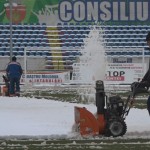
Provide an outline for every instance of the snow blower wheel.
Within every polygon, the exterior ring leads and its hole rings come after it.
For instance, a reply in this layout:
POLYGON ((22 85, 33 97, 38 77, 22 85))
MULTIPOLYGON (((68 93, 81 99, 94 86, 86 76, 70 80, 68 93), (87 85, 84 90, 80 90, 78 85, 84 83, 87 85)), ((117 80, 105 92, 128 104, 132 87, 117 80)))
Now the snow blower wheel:
POLYGON ((106 135, 116 137, 118 136, 122 136, 126 133, 127 129, 126 123, 124 121, 116 120, 112 120, 114 121, 110 121, 108 124, 108 134, 106 135))

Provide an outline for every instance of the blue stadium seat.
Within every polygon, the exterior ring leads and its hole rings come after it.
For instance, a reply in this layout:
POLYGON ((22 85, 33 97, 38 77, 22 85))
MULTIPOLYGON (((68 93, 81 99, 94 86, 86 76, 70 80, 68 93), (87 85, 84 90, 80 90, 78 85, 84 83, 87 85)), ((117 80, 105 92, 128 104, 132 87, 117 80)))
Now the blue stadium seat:
POLYGON ((42 56, 43 55, 42 51, 36 51, 36 56, 42 56))
POLYGON ((29 54, 29 56, 36 56, 36 51, 30 51, 29 54))
POLYGON ((0 56, 4 56, 5 55, 3 51, 2 53, 0 50, 0 56))
POLYGON ((17 54, 20 56, 24 56, 24 52, 18 52, 17 54))
POLYGON ((58 23, 57 25, 57 29, 60 30, 62 29, 62 23, 58 23))
POLYGON ((144 54, 146 55, 150 55, 150 51, 145 51, 144 54))
POLYGON ((68 23, 66 22, 64 22, 63 27, 64 30, 68 30, 68 23))
MULTIPOLYGON (((104 42, 106 48, 113 47, 111 48, 116 48, 116 52, 107 52, 107 55, 111 56, 115 56, 117 57, 121 56, 125 57, 127 54, 130 58, 130 56, 139 57, 142 53, 137 51, 129 52, 124 52, 118 51, 117 47, 118 48, 122 49, 123 48, 143 48, 148 49, 147 45, 145 41, 145 37, 147 33, 148 30, 150 30, 150 26, 148 25, 114 25, 116 26, 108 25, 102 25, 102 28, 106 31, 104 35, 103 34, 104 42)), ((40 47, 41 46, 49 46, 50 39, 49 38, 45 33, 47 28, 46 24, 21 24, 17 25, 13 24, 13 52, 18 53, 16 54, 23 57, 24 47, 29 46, 33 47, 34 46, 40 47)), ((58 23, 57 28, 57 29, 61 31, 59 34, 59 38, 61 43, 62 43, 61 47, 72 51, 72 53, 68 58, 68 52, 63 52, 63 58, 65 61, 70 60, 70 62, 72 62, 76 59, 74 58, 82 55, 81 52, 78 52, 73 49, 78 49, 84 44, 83 41, 84 38, 88 37, 89 31, 91 28, 92 23, 88 24, 89 23, 58 23)), ((10 33, 9 32, 9 24, 4 25, 0 23, 0 52, 9 52, 10 33)), ((46 51, 41 50, 35 53, 27 54, 30 55, 35 56, 50 57, 51 53, 46 51)), ((0 55, 6 56, 8 54, 6 53, 1 53, 0 55)), ((149 52, 145 52, 145 55, 150 56, 149 52)), ((97 29, 99 29, 99 26, 97 26, 97 29)), ((66 62, 63 63, 67 64, 66 62)))
POLYGON ((74 23, 70 23, 69 25, 69 29, 72 30, 74 30, 75 24, 74 23))

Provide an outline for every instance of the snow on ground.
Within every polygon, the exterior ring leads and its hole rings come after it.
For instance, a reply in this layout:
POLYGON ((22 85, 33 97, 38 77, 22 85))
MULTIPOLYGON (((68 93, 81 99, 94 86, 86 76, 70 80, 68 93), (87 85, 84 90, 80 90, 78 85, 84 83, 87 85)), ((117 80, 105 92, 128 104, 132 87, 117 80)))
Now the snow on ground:
MULTIPOLYGON (((94 114, 96 111, 96 106, 92 104, 88 105, 63 102, 51 100, 39 99, 32 98, 4 97, 0 97, 0 136, 48 136, 67 137, 76 136, 72 132, 72 126, 74 123, 74 106, 78 106, 85 107, 94 114)), ((140 135, 145 136, 143 135, 150 137, 150 117, 146 109, 142 110, 140 109, 136 109, 132 108, 126 120, 127 126, 127 134, 124 136, 138 136, 140 135)))

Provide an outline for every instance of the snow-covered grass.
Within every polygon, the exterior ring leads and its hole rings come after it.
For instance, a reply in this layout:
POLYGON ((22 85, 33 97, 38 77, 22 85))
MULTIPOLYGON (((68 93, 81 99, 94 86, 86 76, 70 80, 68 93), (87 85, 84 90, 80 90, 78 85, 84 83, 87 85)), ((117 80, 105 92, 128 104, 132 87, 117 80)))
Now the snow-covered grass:
POLYGON ((104 148, 113 150, 126 149, 142 149, 143 147, 149 149, 150 129, 150 118, 146 109, 142 109, 132 108, 129 115, 126 119, 127 127, 127 133, 123 137, 111 138, 113 137, 108 138, 101 136, 96 137, 92 137, 85 139, 83 138, 77 133, 72 132, 72 126, 74 123, 74 106, 86 107, 90 111, 95 114, 96 110, 96 106, 93 104, 84 104, 64 102, 53 100, 40 99, 23 97, 0 97, 0 116, 1 120, 0 127, 0 148, 4 148, 7 149, 11 148, 30 149, 41 149, 41 147, 47 149, 76 149, 77 146, 79 150, 86 149, 102 149, 104 148))
MULTIPOLYGON (((31 98, 19 97, 0 97, 0 116, 1 120, 0 127, 0 136, 50 136, 59 138, 60 137, 68 138, 72 138, 77 135, 72 134, 72 126, 74 123, 74 106, 86 107, 86 108, 94 114, 96 111, 96 106, 93 104, 80 104, 65 102, 51 100, 31 98)), ((150 118, 148 113, 146 109, 138 109, 132 108, 129 115, 128 115, 126 119, 127 127, 127 134, 124 136, 132 136, 130 135, 136 136, 136 134, 139 138, 139 135, 146 136, 150 137, 150 118)))

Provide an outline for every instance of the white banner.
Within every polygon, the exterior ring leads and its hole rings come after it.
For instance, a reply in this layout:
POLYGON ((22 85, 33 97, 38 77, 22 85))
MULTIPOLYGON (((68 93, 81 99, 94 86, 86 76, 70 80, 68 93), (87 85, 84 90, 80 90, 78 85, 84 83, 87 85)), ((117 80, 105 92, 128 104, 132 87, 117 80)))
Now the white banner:
POLYGON ((146 71, 146 64, 144 63, 145 64, 139 63, 109 63, 106 68, 106 74, 105 83, 108 84, 126 84, 134 82, 139 80, 142 79, 146 71))
MULTIPOLYGON (((44 84, 48 85, 48 84, 52 85, 55 84, 53 85, 58 84, 69 83, 70 81, 70 72, 68 71, 66 72, 41 72, 27 73, 26 78, 26 83, 37 84, 44 84)), ((4 83, 2 76, 3 75, 5 75, 5 72, 0 72, 1 77, 0 78, 0 82, 3 83, 4 83)), ((25 81, 25 75, 23 74, 20 81, 22 82, 20 83, 24 83, 25 81)))
MULTIPOLYGON (((138 63, 110 63, 106 66, 106 70, 105 83, 108 84, 131 84, 131 83, 143 78, 144 75, 147 70, 146 69, 146 64, 138 63)), ((27 73, 26 79, 26 83, 36 84, 53 85, 66 83, 70 83, 70 72, 68 71, 66 72, 37 72, 27 73)), ((0 83, 4 83, 2 76, 4 74, 5 76, 5 72, 0 72, 0 83)), ((21 82, 22 83, 24 83, 25 79, 24 75, 22 75, 21 82)))

